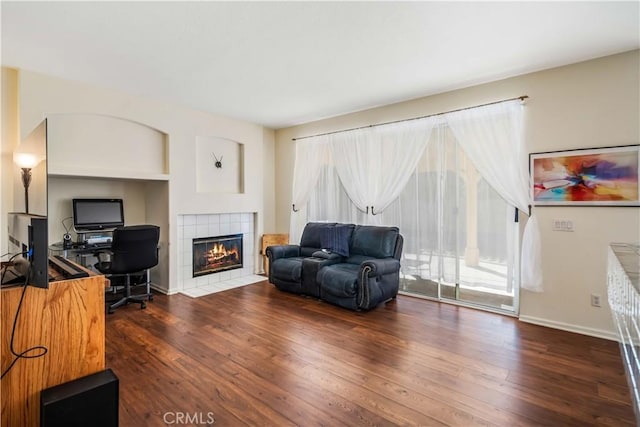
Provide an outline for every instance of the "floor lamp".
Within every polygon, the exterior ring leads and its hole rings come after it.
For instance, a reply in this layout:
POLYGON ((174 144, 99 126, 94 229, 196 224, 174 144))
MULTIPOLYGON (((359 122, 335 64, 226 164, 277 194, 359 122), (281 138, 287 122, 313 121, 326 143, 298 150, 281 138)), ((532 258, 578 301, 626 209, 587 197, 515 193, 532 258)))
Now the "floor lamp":
POLYGON ((22 182, 24 187, 25 199, 25 213, 29 213, 29 206, 28 189, 30 185, 32 177, 32 173, 31 170, 40 163, 41 159, 39 159, 36 155, 28 153, 14 153, 14 162, 21 168, 22 182))

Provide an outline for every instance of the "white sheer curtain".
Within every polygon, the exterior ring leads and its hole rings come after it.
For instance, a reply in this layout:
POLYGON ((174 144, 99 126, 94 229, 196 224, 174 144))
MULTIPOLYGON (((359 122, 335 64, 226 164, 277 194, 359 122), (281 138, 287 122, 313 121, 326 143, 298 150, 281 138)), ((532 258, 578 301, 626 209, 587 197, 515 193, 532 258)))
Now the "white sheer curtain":
POLYGON ((308 209, 307 213, 308 221, 322 221, 361 224, 367 224, 367 214, 359 209, 350 199, 342 183, 334 165, 330 164, 326 164, 321 169, 316 188, 312 191, 308 205, 308 209))
POLYGON ((510 204, 526 212, 529 204, 528 189, 528 168, 522 152, 522 107, 519 100, 463 110, 445 115, 445 119, 463 149, 484 179, 510 204))
POLYGON ((385 210, 399 195, 406 185, 427 146, 434 120, 426 119, 417 121, 408 121, 339 133, 331 136, 330 150, 337 173, 347 194, 356 207, 367 214, 367 223, 379 223, 380 219, 374 216, 385 210))
POLYGON ((371 195, 375 183, 371 174, 369 173, 375 158, 370 158, 376 142, 370 129, 360 129, 352 131, 330 135, 330 151, 336 172, 339 176, 347 194, 357 208, 364 212, 368 212, 371 200, 371 195))
MULTIPOLYGON (((445 114, 445 119, 462 147, 481 175, 498 194, 509 203, 526 213, 530 204, 528 168, 522 138, 522 106, 520 100, 515 100, 445 114)), ((521 287, 533 291, 542 291, 542 280, 539 231, 536 218, 532 216, 527 223, 523 239, 521 287)))
POLYGON ((432 117, 420 120, 395 123, 375 128, 380 144, 379 156, 381 154, 380 163, 381 169, 371 172, 377 177, 378 187, 372 201, 372 212, 381 213, 400 195, 416 168, 427 146, 435 121, 432 117))
MULTIPOLYGON (((406 195, 401 197, 404 203, 396 202, 411 179, 426 151, 434 125, 438 124, 439 132, 450 132, 454 137, 444 139, 456 141, 473 163, 479 174, 508 204, 526 212, 529 205, 528 167, 522 139, 522 105, 516 100, 444 114, 428 118, 343 132, 297 142, 293 202, 300 211, 291 213, 291 242, 299 241, 300 233, 306 221, 336 221, 363 224, 406 224, 404 234, 411 233, 412 229, 431 238, 436 237, 428 226, 409 219, 416 214, 439 215, 442 224, 452 217, 446 209, 458 209, 447 201, 453 188, 457 192, 467 184, 458 184, 459 179, 447 172, 454 167, 450 163, 454 156, 441 146, 440 177, 423 170, 419 179, 414 176, 412 183, 415 189, 416 202, 407 203, 406 195), (446 185, 439 183, 437 196, 443 198, 437 212, 429 208, 430 201, 425 199, 425 183, 445 177, 446 185), (382 214, 391 205, 390 213, 382 214), (376 215, 371 214, 372 206, 376 215)), ((527 223, 523 239, 521 281, 522 288, 537 291, 543 290, 540 260, 540 241, 536 218, 532 216, 527 223)), ((452 237, 438 233, 438 247, 445 249, 452 237)), ((426 248, 421 242, 415 253, 426 248)), ((518 250, 513 245, 512 252, 514 257, 518 250)), ((426 191, 435 194, 435 187, 426 191)), ((407 236, 406 240, 409 245, 411 239, 407 236)), ((428 275, 434 278, 432 270, 428 275)))
POLYGON ((323 165, 329 162, 328 140, 324 137, 314 137, 296 142, 296 151, 294 169, 292 196, 292 210, 290 218, 290 224, 289 241, 294 244, 299 243, 302 231, 307 221, 307 203, 312 192, 315 188, 323 165))
MULTIPOLYGON (((407 184, 399 196, 381 215, 377 216, 383 224, 399 226, 404 239, 403 257, 401 263, 403 276, 407 277, 412 275, 437 282, 445 276, 445 268, 439 256, 441 252, 450 249, 452 235, 444 223, 444 217, 451 217, 451 211, 456 208, 454 201, 457 191, 451 191, 452 176, 445 173, 446 165, 445 160, 450 151, 442 140, 441 132, 438 127, 432 133, 428 146, 419 161, 407 184)), ((437 293, 428 296, 438 297, 437 293)))

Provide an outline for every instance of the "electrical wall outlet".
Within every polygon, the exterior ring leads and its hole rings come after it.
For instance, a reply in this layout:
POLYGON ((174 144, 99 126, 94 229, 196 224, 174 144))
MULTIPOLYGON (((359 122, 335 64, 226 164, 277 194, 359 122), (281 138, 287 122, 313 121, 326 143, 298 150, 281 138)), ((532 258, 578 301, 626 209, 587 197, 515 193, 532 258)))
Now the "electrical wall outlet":
POLYGON ((573 232, 574 230, 574 225, 572 220, 560 219, 554 219, 553 222, 553 231, 558 231, 573 232))
POLYGON ((591 305, 595 307, 601 307, 601 296, 598 294, 591 293, 591 305))

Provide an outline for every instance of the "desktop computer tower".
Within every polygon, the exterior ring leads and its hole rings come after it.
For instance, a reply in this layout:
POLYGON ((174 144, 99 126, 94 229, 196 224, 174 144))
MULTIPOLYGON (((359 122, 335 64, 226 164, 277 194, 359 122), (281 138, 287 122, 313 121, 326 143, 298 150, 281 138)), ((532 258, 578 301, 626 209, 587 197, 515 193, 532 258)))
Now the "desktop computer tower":
POLYGON ((110 368, 81 378, 46 389, 41 392, 40 405, 40 427, 84 427, 88 426, 97 427, 117 427, 119 413, 118 409, 119 401, 119 380, 110 368))

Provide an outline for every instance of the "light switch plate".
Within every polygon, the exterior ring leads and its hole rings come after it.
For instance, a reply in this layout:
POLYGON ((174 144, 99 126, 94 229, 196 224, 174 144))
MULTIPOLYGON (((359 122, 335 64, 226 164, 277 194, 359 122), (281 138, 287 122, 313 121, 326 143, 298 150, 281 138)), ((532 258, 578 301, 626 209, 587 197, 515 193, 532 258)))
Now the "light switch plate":
POLYGON ((554 219, 553 222, 553 231, 558 231, 573 232, 574 230, 574 225, 572 220, 560 219, 554 219))

